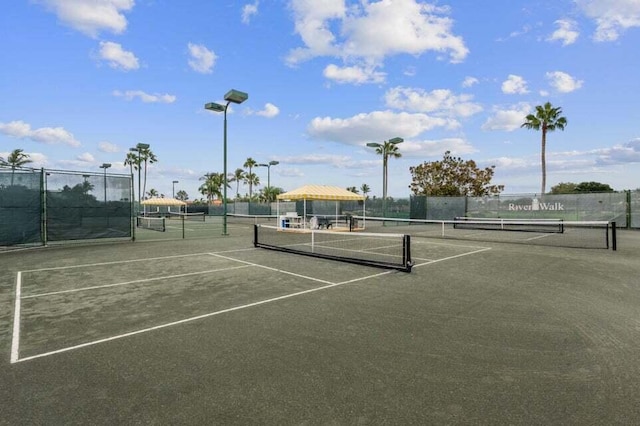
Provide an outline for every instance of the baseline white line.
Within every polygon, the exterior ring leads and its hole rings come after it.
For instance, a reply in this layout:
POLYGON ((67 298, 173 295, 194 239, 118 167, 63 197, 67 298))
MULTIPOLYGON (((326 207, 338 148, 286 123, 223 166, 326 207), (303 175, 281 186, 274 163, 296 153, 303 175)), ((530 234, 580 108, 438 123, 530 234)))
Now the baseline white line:
POLYGON ((170 279, 216 272, 231 270, 249 267, 251 265, 244 265, 240 266, 236 266, 203 271, 157 277, 130 281, 126 282, 109 284, 72 289, 45 293, 34 294, 22 297, 22 299, 26 299, 54 295, 90 290, 113 287, 146 282, 156 281, 166 279, 170 279))
POLYGON ((539 239, 544 238, 546 238, 554 234, 545 234, 534 237, 526 238, 525 237, 524 241, 530 241, 539 239))
POLYGON ((21 289, 22 273, 20 270, 17 274, 15 295, 14 316, 13 329, 11 351, 11 356, 10 361, 12 364, 18 361, 19 357, 20 326, 21 306, 20 299, 21 301, 21 289))

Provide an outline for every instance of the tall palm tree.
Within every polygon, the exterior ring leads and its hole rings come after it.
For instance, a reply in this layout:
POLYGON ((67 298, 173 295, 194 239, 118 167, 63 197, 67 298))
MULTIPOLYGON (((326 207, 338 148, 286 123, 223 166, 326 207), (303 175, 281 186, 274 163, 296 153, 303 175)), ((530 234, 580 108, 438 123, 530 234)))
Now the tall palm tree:
POLYGON ((365 183, 361 185, 360 190, 365 197, 366 198, 368 198, 368 193, 371 192, 370 186, 365 183))
POLYGON ((239 198, 239 186, 240 182, 244 181, 245 173, 243 169, 239 168, 237 168, 233 174, 233 175, 229 180, 229 182, 236 182, 236 198, 239 198))
POLYGON ((145 148, 140 150, 140 159, 144 164, 144 176, 142 193, 144 194, 146 192, 147 172, 147 165, 157 162, 157 158, 150 148, 145 148))
POLYGON ((555 109, 549 101, 542 106, 536 106, 536 113, 527 115, 524 123, 520 126, 529 129, 537 130, 542 130, 541 153, 542 176, 541 195, 545 194, 546 186, 546 138, 547 132, 551 132, 557 130, 564 130, 567 124, 566 118, 562 116, 562 107, 556 107, 555 109))
POLYGON ((251 200, 252 196, 252 189, 253 185, 252 180, 253 180, 252 173, 252 168, 256 166, 258 164, 255 160, 250 157, 248 157, 243 166, 244 168, 248 168, 249 169, 248 176, 245 177, 245 182, 249 184, 249 197, 251 200))
POLYGON ((22 166, 26 164, 32 163, 33 161, 29 159, 29 154, 24 153, 22 149, 14 149, 8 156, 6 160, 0 158, 0 164, 11 167, 12 171, 11 180, 11 184, 13 187, 14 179, 15 169, 22 166))
POLYGON ((386 140, 383 144, 379 144, 376 148, 376 153, 383 156, 383 168, 384 172, 383 181, 383 203, 387 193, 388 171, 388 157, 396 158, 400 158, 402 155, 399 150, 397 144, 386 140))

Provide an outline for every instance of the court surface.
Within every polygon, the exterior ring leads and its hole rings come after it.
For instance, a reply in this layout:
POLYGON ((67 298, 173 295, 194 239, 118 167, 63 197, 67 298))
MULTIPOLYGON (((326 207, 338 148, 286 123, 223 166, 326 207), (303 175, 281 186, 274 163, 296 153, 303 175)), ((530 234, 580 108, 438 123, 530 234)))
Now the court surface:
POLYGON ((152 241, 160 234, 144 230, 136 243, 60 247, 0 253, 0 372, 1 424, 553 424, 640 424, 640 232, 619 232, 618 251, 412 238, 413 272, 398 272, 252 248, 252 227, 234 224, 229 227, 230 236, 220 236, 220 229, 200 238, 152 241))

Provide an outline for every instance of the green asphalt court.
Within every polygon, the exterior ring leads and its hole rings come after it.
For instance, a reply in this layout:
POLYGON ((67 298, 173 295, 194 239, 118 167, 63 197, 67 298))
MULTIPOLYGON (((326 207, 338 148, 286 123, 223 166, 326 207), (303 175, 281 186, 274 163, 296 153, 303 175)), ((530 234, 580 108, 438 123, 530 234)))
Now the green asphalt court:
POLYGON ((409 273, 253 248, 251 225, 231 224, 225 237, 218 226, 198 233, 199 224, 189 224, 190 238, 171 238, 171 234, 139 229, 136 241, 84 245, 76 244, 0 252, 0 425, 65 424, 232 424, 289 425, 444 424, 640 424, 640 231, 618 231, 618 250, 551 247, 494 242, 411 238, 413 270, 409 273))

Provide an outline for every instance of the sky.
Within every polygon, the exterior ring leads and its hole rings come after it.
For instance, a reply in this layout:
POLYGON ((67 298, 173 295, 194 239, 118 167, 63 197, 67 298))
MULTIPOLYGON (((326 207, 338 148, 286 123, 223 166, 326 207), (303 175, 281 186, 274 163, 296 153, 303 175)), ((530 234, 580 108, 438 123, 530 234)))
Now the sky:
MULTIPOLYGON (((598 181, 619 190, 640 188, 640 0, 467 0, 433 1, 404 0, 356 1, 334 0, 14 0, 2 3, 0 17, 0 156, 4 158, 14 149, 23 149, 39 168, 102 172, 101 163, 112 163, 109 173, 129 173, 123 162, 130 147, 147 142, 159 160, 149 168, 147 188, 169 196, 184 189, 191 199, 203 197, 198 191, 203 174, 223 171, 223 114, 204 110, 205 102, 224 103, 224 94, 232 89, 249 93, 248 101, 228 109, 228 173, 242 167, 248 156, 260 163, 279 162, 275 167, 254 169, 262 183, 290 190, 305 184, 370 187, 370 196, 382 196, 383 159, 365 144, 400 137, 405 141, 397 146, 403 157, 388 160, 388 196, 407 199, 411 180, 410 167, 442 159, 445 152, 485 167, 495 165, 494 184, 505 185, 504 194, 537 193, 541 184, 541 133, 521 128, 527 114, 546 102, 560 108, 568 123, 564 131, 549 132, 547 143, 547 190, 561 182, 598 181)), ((248 194, 248 186, 239 185, 240 194, 248 194)), ((228 194, 235 197, 235 183, 228 194)))

